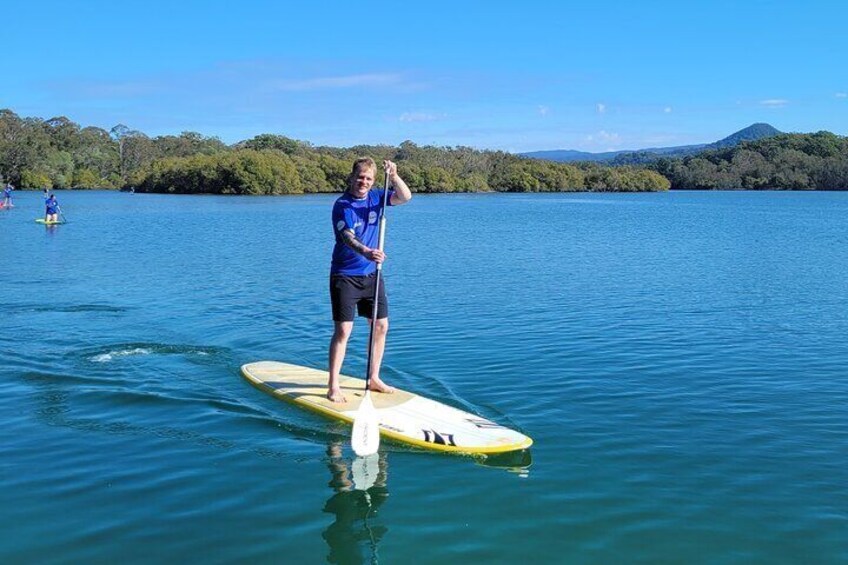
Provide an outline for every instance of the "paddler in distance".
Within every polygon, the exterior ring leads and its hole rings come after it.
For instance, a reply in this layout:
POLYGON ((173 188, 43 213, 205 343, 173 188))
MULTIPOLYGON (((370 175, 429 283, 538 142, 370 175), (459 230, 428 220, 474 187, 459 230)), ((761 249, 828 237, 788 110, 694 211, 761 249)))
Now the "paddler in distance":
POLYGON ((49 196, 45 198, 45 223, 56 223, 59 221, 58 217, 59 205, 54 193, 49 195, 49 196))
POLYGON ((7 183, 3 191, 3 198, 2 207, 7 209, 14 207, 12 201, 12 193, 14 189, 13 185, 11 183, 7 183))

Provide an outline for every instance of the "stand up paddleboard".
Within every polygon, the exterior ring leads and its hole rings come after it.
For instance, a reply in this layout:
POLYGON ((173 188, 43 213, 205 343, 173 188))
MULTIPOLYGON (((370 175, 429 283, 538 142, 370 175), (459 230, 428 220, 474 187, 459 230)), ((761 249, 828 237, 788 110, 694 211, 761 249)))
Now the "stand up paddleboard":
POLYGON ((36 219, 35 222, 40 224, 47 225, 57 225, 67 223, 64 221, 47 221, 42 218, 38 219, 36 219))
MULTIPOLYGON (((484 418, 397 388, 393 394, 372 393, 371 398, 378 414, 380 434, 387 438, 430 450, 464 453, 490 454, 510 452, 529 448, 533 443, 531 438, 484 418)), ((283 400, 336 420, 352 423, 364 394, 364 380, 345 376, 340 377, 341 388, 347 399, 347 403, 335 403, 326 398, 328 375, 326 371, 272 361, 261 361, 243 365, 241 369, 244 377, 258 388, 283 400)))

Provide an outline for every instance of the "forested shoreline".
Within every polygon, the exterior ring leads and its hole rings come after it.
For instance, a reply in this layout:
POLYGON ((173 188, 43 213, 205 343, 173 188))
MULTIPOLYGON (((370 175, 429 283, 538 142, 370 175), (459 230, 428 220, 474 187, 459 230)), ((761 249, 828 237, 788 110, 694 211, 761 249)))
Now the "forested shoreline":
POLYGON ((680 159, 660 159, 645 166, 661 174, 670 181, 672 189, 694 189, 795 190, 848 190, 848 138, 823 131, 812 134, 783 134, 755 141, 745 141, 734 147, 707 151, 680 159))
POLYGON ((0 110, 0 176, 23 188, 121 189, 131 187, 140 192, 236 194, 291 194, 342 191, 353 160, 363 156, 397 161, 404 179, 414 192, 459 192, 636 191, 660 191, 669 189, 669 181, 656 172, 636 167, 622 167, 614 170, 589 164, 578 166, 531 160, 500 151, 481 151, 466 147, 419 146, 408 140, 397 146, 356 146, 348 148, 320 147, 279 135, 265 134, 228 146, 215 137, 207 137, 195 132, 184 132, 178 136, 151 137, 118 124, 109 131, 94 127, 82 127, 65 117, 47 119, 22 118, 8 110, 0 110))
POLYGON ((109 130, 81 126, 66 118, 22 118, 10 110, 0 110, 0 177, 20 188, 124 189, 132 187, 138 192, 236 194, 293 194, 343 191, 352 160, 364 156, 397 161, 403 177, 414 192, 482 192, 661 191, 672 189, 845 189, 848 185, 848 140, 825 131, 814 134, 787 134, 678 159, 660 159, 640 165, 611 166, 594 163, 560 163, 531 159, 504 152, 457 147, 420 146, 408 140, 396 147, 384 145, 343 148, 317 146, 280 135, 265 134, 231 145, 195 132, 184 132, 178 136, 151 137, 120 124, 109 130))

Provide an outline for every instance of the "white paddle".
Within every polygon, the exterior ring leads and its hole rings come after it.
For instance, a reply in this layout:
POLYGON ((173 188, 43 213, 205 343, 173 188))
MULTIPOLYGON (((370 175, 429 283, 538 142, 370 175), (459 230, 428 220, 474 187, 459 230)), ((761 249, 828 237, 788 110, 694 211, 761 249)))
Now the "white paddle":
MULTIPOLYGON (((351 441, 352 448, 356 455, 363 457, 376 453, 379 447, 380 438, 379 433, 379 419, 370 394, 370 378, 376 325, 378 310, 382 263, 377 263, 374 299, 372 308, 371 327, 368 350, 365 386, 365 393, 354 420, 351 441)), ((388 170, 385 175, 383 202, 380 215, 378 233, 378 249, 383 250, 385 231, 385 210, 388 202, 389 182, 388 170)))

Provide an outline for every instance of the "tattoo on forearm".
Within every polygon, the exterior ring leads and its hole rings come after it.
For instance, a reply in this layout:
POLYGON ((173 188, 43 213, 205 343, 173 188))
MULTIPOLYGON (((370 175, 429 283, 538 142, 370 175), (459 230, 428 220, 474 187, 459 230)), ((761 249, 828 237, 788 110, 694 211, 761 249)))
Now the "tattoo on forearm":
POLYGON ((341 235, 342 239, 347 246, 352 249, 360 255, 364 255, 370 249, 357 239, 353 231, 349 230, 344 230, 341 235))

